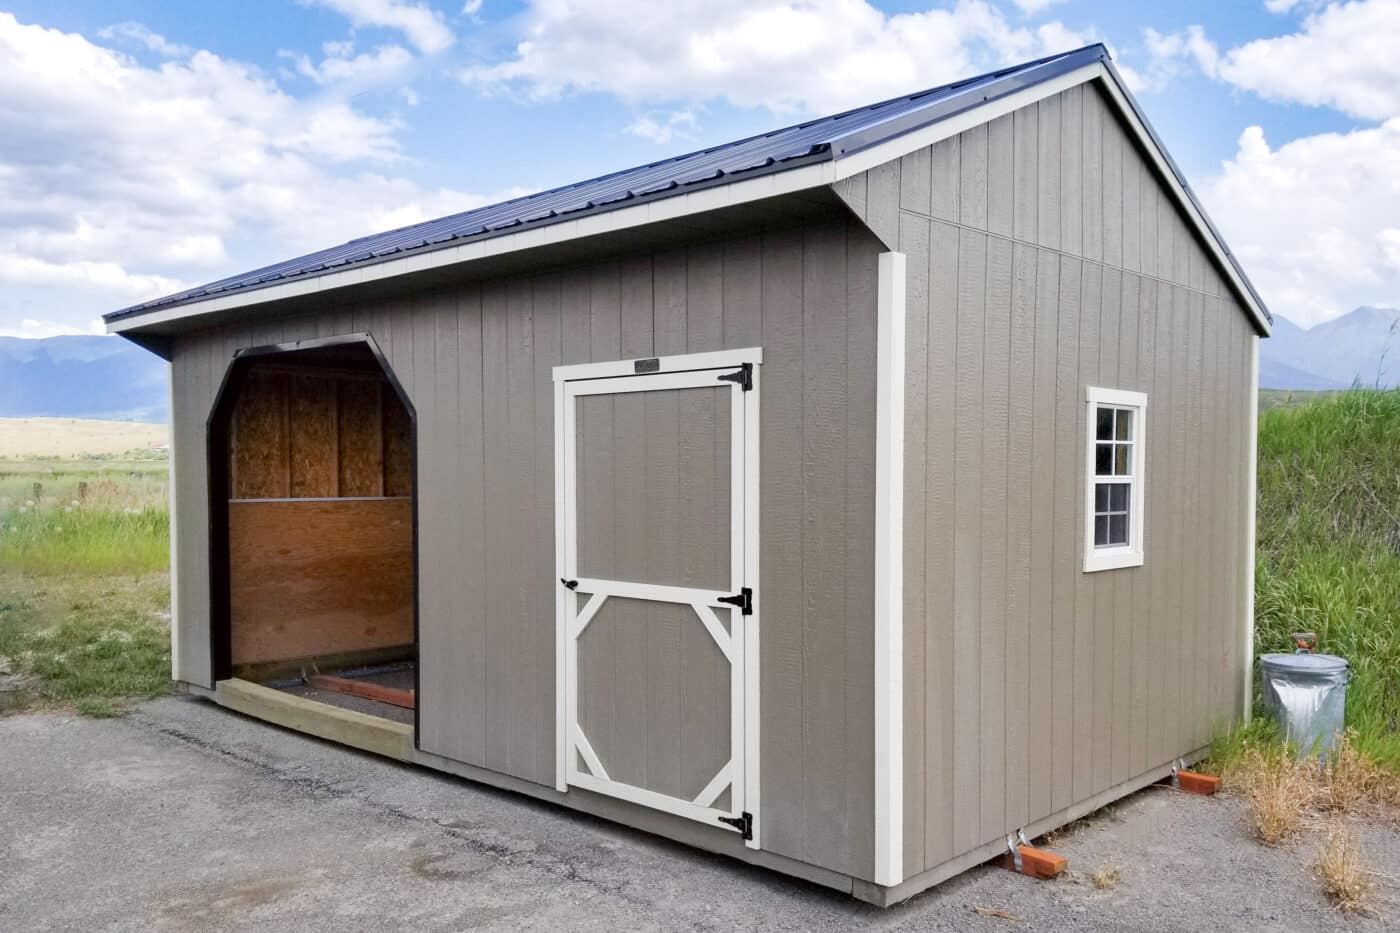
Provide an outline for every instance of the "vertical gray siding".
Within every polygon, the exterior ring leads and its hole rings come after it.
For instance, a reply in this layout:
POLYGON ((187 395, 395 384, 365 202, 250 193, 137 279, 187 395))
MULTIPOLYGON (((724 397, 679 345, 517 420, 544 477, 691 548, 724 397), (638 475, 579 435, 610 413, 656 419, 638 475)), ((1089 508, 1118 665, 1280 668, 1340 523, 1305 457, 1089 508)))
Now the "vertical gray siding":
POLYGON ((889 246, 908 254, 905 522, 905 874, 918 874, 1029 823, 1045 820, 1206 744, 1213 726, 1238 712, 1239 651, 1243 632, 1247 405, 1251 323, 1109 106, 1093 85, 1075 88, 837 185, 837 191, 889 246), (1144 567, 1082 574, 1086 385, 1139 390, 1149 394, 1144 567))
POLYGON ((182 337, 176 340, 174 421, 178 463, 180 675, 189 682, 209 686, 205 416, 224 369, 236 348, 362 330, 373 334, 411 397, 417 412, 420 541, 421 743, 425 751, 547 785, 554 779, 553 365, 761 345, 766 355, 762 373, 762 748, 764 849, 867 880, 873 873, 873 461, 876 238, 853 222, 817 225, 417 295, 292 317, 275 317, 182 337))

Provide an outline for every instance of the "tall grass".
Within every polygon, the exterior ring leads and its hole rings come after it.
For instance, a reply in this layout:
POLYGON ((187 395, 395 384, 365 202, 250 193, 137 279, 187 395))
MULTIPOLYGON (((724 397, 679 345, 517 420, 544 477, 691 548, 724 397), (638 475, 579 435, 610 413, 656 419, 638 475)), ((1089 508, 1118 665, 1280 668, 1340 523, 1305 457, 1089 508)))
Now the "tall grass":
POLYGON ((38 702, 69 704, 91 715, 115 715, 126 698, 152 696, 169 690, 170 660, 168 561, 169 518, 166 503, 167 469, 164 463, 118 464, 62 461, 26 462, 0 461, 0 661, 25 679, 23 697, 0 697, 10 709, 38 702))
POLYGON ((66 573, 87 575, 136 574, 164 571, 168 565, 169 517, 167 503, 167 472, 165 464, 118 465, 108 468, 78 464, 0 463, 0 568, 34 574, 66 573))
POLYGON ((1350 661, 1354 674, 1347 698, 1347 725, 1354 729, 1357 748, 1394 770, 1400 770, 1400 390, 1357 389, 1292 408, 1277 408, 1261 413, 1259 428, 1259 474, 1256 604, 1256 652, 1290 652, 1290 632, 1313 631, 1319 635, 1319 651, 1340 655, 1350 661))

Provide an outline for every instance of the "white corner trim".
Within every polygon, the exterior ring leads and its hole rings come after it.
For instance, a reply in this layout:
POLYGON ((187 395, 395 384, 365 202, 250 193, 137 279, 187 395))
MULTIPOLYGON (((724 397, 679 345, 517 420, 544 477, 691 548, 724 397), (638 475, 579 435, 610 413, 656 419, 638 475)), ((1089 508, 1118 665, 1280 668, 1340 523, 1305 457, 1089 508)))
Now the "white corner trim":
POLYGON ((1088 386, 1086 392, 1085 442, 1086 448, 1083 547, 1083 572, 1087 573, 1140 566, 1144 563, 1144 522, 1146 491, 1146 456, 1148 421, 1148 395, 1140 392, 1088 386), (1111 548, 1094 547, 1095 445, 1095 408, 1101 405, 1128 407, 1136 410, 1133 438, 1132 495, 1130 506, 1130 542, 1126 546, 1111 548))
POLYGON ((906 256, 901 252, 883 252, 878 259, 877 342, 874 659, 875 771, 875 883, 893 887, 904 880, 903 849, 903 496, 906 279, 906 256))
POLYGON ((175 435, 175 413, 176 409, 175 386, 175 362, 173 358, 167 365, 167 409, 170 413, 170 427, 168 437, 169 461, 167 481, 168 489, 169 536, 170 644, 172 681, 179 682, 184 680, 181 663, 180 640, 180 557, 178 531, 179 501, 177 495, 180 459, 177 454, 178 445, 175 435))
POLYGON ((1244 663, 1243 680, 1242 715, 1245 722, 1249 721, 1252 713, 1254 661, 1255 617, 1255 588, 1257 529, 1256 524, 1257 494, 1258 420, 1258 392, 1260 336, 1251 334, 1250 363, 1250 382, 1246 397, 1248 406, 1247 419, 1247 477, 1246 504, 1247 524, 1246 529, 1244 642, 1242 656, 1244 663))

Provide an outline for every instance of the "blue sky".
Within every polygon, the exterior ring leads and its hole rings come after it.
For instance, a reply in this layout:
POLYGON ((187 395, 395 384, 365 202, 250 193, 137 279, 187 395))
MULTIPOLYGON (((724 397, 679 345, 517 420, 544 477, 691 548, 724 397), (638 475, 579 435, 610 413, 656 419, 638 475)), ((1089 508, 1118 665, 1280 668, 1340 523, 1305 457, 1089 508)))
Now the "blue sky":
POLYGON ((1093 41, 1106 41, 1163 138, 1273 309, 1306 325, 1366 304, 1400 305, 1400 55, 1400 0, 1268 0, 1140 6, 1085 0, 908 0, 877 4, 864 0, 618 0, 506 2, 502 0, 335 0, 156 3, 137 0, 0 2, 0 333, 33 336, 90 330, 104 311, 357 236, 648 161, 1093 41))

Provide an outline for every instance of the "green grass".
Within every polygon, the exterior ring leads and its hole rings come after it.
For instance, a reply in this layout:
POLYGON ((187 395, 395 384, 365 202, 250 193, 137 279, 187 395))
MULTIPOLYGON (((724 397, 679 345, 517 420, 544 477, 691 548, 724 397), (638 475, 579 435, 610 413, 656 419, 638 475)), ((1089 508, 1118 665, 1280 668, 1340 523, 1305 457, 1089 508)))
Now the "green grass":
POLYGON ((123 699, 158 696, 170 690, 170 655, 168 623, 163 614, 170 601, 167 578, 161 574, 133 578, 93 577, 44 580, 5 572, 0 578, 0 651, 15 673, 31 675, 30 700, 74 704, 79 711, 93 715, 116 715, 123 699))
POLYGON ((95 717, 120 715, 128 699, 154 696, 170 690, 167 468, 162 462, 0 461, 0 657, 12 674, 24 676, 26 695, 8 705, 63 704, 95 717))
POLYGON ((1354 390, 1313 399, 1299 406, 1263 411, 1259 423, 1258 544, 1256 571, 1256 652, 1291 651, 1290 632, 1313 631, 1319 635, 1319 650, 1348 659, 1355 674, 1347 696, 1347 725, 1356 731, 1355 745, 1387 768, 1400 772, 1400 390, 1354 390))

